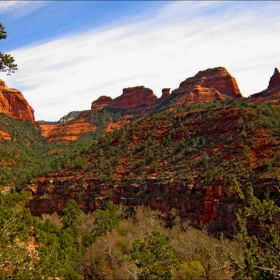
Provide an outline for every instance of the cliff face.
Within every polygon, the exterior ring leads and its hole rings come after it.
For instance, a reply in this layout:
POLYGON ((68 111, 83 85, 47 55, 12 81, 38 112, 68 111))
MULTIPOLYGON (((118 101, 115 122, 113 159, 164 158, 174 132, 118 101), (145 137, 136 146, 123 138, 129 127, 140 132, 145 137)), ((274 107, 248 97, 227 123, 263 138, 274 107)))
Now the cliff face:
POLYGON ((280 73, 278 69, 276 68, 275 67, 274 74, 271 76, 267 89, 255 94, 251 95, 248 101, 252 103, 262 103, 260 102, 269 103, 278 103, 280 99, 280 73))
POLYGON ((13 89, 9 88, 3 80, 0 80, 0 112, 1 112, 15 118, 25 121, 34 122, 35 120, 34 115, 34 111, 23 96, 21 92, 15 89, 13 89))
POLYGON ((66 123, 79 117, 83 111, 73 111, 64 116, 59 120, 59 123, 66 123))
POLYGON ((76 200, 82 210, 87 213, 95 210, 109 200, 120 206, 138 207, 143 206, 162 211, 164 213, 169 213, 172 209, 176 209, 179 215, 183 218, 188 218, 194 227, 200 228, 209 224, 213 231, 222 230, 232 232, 234 223, 234 211, 235 205, 228 205, 221 200, 224 196, 221 185, 215 187, 192 189, 186 184, 179 184, 168 182, 161 182, 161 180, 153 179, 138 180, 138 182, 133 184, 125 181, 121 184, 103 184, 95 180, 83 180, 72 186, 72 179, 68 179, 52 178, 54 179, 42 181, 37 185, 29 186, 28 190, 33 193, 33 199, 28 202, 27 206, 33 215, 39 215, 43 213, 52 213, 55 211, 62 214, 62 210, 66 205, 68 199, 72 199, 76 200))
MULTIPOLYGON (((180 217, 189 221, 191 226, 198 228, 208 227, 208 231, 212 233, 223 232, 226 234, 234 234, 236 221, 235 214, 241 205, 238 201, 237 197, 230 199, 236 203, 231 203, 227 198, 227 191, 223 186, 222 182, 213 186, 207 186, 203 187, 199 186, 192 187, 185 183, 180 183, 165 182, 159 179, 145 179, 132 183, 128 180, 124 181, 120 184, 102 184, 97 179, 79 180, 74 185, 72 179, 64 177, 65 178, 54 178, 46 180, 42 180, 35 185, 31 185, 26 189, 32 192, 33 198, 26 204, 33 215, 40 215, 43 213, 50 213, 57 212, 61 215, 63 209, 69 199, 74 199, 82 210, 86 213, 94 211, 110 200, 121 207, 123 206, 136 208, 141 206, 150 207, 151 209, 158 210, 168 215, 174 208, 180 217)), ((264 188, 272 193, 277 191, 275 186, 276 182, 262 180, 259 184, 259 190, 263 191, 264 188)), ((254 225, 251 225, 251 230, 254 230, 254 225)))

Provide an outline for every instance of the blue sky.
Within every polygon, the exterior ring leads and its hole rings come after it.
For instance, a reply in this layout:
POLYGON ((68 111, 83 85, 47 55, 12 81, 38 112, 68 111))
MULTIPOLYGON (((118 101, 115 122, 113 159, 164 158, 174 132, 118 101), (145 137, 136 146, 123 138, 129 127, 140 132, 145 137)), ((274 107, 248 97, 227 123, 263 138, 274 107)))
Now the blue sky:
POLYGON ((35 111, 36 120, 45 120, 54 121, 71 111, 90 109, 91 103, 102 95, 116 97, 122 94, 122 88, 143 85, 152 89, 160 97, 162 88, 169 87, 173 90, 179 86, 180 82, 204 69, 220 66, 224 66, 236 79, 243 95, 247 96, 265 89, 275 67, 280 67, 280 2, 274 1, 122 1, 0 1, 0 22, 5 26, 8 38, 0 41, 0 52, 13 54, 20 69, 10 77, 0 72, 0 78, 6 81, 9 86, 21 90, 28 101, 35 111))

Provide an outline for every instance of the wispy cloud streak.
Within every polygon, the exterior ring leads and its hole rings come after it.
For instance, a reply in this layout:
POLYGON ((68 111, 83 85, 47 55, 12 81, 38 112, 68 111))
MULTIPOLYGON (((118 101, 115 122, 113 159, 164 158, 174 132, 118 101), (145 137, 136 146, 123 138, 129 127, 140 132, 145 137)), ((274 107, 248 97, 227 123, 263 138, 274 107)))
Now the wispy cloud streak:
POLYGON ((8 13, 10 17, 18 18, 29 15, 30 14, 46 5, 48 1, 0 1, 0 15, 3 14, 8 13))

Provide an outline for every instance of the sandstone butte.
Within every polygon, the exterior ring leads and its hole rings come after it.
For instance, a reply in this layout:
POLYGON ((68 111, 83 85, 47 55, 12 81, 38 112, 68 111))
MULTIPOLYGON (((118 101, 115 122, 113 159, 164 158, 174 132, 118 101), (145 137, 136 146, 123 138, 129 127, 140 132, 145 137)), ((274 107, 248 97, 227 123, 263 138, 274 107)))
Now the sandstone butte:
POLYGON ((33 108, 30 106, 22 94, 19 90, 9 88, 3 80, 0 80, 0 113, 3 113, 12 117, 15 118, 25 121, 33 122, 35 121, 33 108))
POLYGON ((102 96, 92 103, 92 109, 96 109, 96 105, 101 105, 107 106, 111 108, 125 109, 129 109, 131 108, 149 104, 157 101, 157 97, 153 92, 152 90, 143 86, 139 86, 135 87, 125 88, 123 90, 123 94, 115 99, 111 99, 110 97, 102 96))
POLYGON ((248 101, 252 103, 259 103, 263 102, 268 103, 275 103, 279 104, 280 96, 280 73, 278 69, 276 68, 275 67, 274 74, 271 76, 267 89, 264 90, 258 93, 252 94, 248 100, 248 101))
POLYGON ((180 84, 179 88, 175 89, 171 95, 183 96, 180 99, 179 104, 185 104, 198 103, 220 101, 243 98, 236 81, 234 77, 232 77, 224 67, 217 67, 215 68, 210 68, 204 71, 200 71, 193 77, 188 78, 180 84))

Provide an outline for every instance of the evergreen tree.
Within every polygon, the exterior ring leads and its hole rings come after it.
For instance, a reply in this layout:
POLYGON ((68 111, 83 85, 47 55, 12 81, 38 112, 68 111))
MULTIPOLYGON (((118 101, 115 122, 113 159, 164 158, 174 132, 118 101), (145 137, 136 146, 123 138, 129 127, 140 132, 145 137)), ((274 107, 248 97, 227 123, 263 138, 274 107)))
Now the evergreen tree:
POLYGON ((98 209, 96 214, 95 223, 92 233, 93 233, 93 238, 106 234, 109 231, 118 226, 120 219, 120 215, 119 215, 117 206, 111 201, 110 201, 105 205, 104 209, 98 209))
MULTIPOLYGON (((5 54, 1 52, 0 53, 0 72, 8 72, 8 76, 9 75, 12 73, 16 70, 17 70, 17 66, 13 57, 9 54, 5 54)), ((7 35, 4 27, 0 22, 0 40, 2 39, 6 39, 7 37, 7 35)))
POLYGON ((63 214, 62 221, 64 230, 65 229, 70 228, 68 229, 72 230, 74 235, 77 236, 79 232, 81 223, 80 217, 81 213, 81 211, 76 201, 72 199, 70 199, 67 203, 66 207, 63 210, 63 214))
POLYGON ((153 231, 151 236, 146 242, 137 238, 132 245, 132 258, 137 266, 142 269, 141 273, 139 275, 139 280, 150 279, 157 280, 168 279, 172 279, 172 272, 175 268, 177 271, 179 263, 174 253, 174 251, 171 245, 169 245, 167 239, 161 233, 157 231, 153 231))
POLYGON ((244 194, 239 187, 238 192, 240 197, 244 203, 244 208, 239 210, 237 214, 237 218, 241 233, 243 238, 242 245, 244 252, 244 263, 238 264, 234 279, 280 279, 280 231, 279 227, 280 215, 280 207, 275 205, 274 201, 269 199, 261 201, 261 200, 254 196, 252 187, 250 185, 244 194), (249 225, 253 225, 258 230, 251 233, 249 225))

